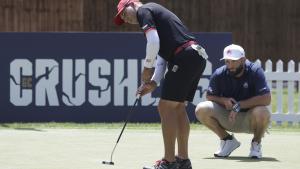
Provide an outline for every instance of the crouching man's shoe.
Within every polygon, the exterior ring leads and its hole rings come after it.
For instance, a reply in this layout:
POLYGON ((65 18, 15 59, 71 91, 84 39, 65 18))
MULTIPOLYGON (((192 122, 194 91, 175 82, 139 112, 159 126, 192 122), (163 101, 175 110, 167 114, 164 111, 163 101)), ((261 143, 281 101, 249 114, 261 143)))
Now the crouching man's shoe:
POLYGON ((249 157, 254 158, 262 158, 261 143, 260 143, 253 141, 252 140, 250 151, 249 157))
POLYGON ((240 141, 239 143, 236 139, 232 134, 231 139, 223 140, 221 140, 219 150, 214 153, 214 156, 217 157, 228 157, 234 150, 240 146, 240 141))

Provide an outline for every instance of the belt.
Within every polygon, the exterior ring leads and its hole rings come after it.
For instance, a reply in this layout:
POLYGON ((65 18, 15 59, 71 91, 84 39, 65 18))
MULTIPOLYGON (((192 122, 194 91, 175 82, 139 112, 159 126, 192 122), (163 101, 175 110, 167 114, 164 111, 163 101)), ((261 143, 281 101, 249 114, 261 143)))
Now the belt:
POLYGON ((176 55, 184 49, 192 45, 193 44, 197 44, 197 42, 193 40, 189 40, 191 41, 188 41, 185 43, 181 45, 175 49, 174 55, 176 55))

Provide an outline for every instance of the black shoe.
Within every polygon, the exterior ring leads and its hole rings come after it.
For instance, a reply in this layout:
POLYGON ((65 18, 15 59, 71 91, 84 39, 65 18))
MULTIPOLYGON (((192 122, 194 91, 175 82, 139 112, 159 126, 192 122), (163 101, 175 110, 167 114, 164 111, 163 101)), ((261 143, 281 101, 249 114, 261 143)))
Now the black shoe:
POLYGON ((163 159, 161 160, 156 161, 155 165, 151 167, 143 167, 143 169, 180 169, 178 168, 178 164, 175 160, 175 162, 168 162, 167 160, 163 159))
POLYGON ((192 169, 192 167, 190 159, 182 159, 178 157, 176 157, 176 162, 178 163, 178 167, 180 167, 177 169, 192 169))

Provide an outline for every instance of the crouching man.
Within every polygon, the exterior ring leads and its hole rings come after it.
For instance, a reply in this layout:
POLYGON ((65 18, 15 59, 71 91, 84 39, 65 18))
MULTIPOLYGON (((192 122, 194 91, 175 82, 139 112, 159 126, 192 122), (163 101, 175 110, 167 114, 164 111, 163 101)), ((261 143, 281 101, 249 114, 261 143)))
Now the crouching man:
POLYGON ((232 44, 228 46, 224 49, 223 56, 221 60, 225 60, 225 65, 219 68, 213 73, 211 77, 207 94, 207 101, 198 104, 195 112, 197 119, 215 133, 220 139, 220 147, 214 154, 215 157, 228 157, 234 150, 240 146, 240 142, 232 135, 229 134, 228 131, 235 133, 248 133, 253 134, 249 156, 252 158, 262 158, 261 144, 261 140, 268 126, 270 118, 270 113, 267 108, 271 101, 271 96, 269 87, 267 86, 263 70, 259 65, 252 63, 246 59, 244 49, 240 46, 232 44))

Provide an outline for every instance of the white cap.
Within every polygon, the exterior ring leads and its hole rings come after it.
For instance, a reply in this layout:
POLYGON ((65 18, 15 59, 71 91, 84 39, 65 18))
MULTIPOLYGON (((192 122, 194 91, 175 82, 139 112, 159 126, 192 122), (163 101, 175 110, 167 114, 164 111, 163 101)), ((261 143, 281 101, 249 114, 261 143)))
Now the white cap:
POLYGON ((245 53, 244 49, 240 46, 238 45, 232 44, 226 47, 225 48, 223 52, 223 58, 219 60, 227 59, 232 60, 239 60, 241 58, 245 57, 245 53))

